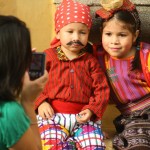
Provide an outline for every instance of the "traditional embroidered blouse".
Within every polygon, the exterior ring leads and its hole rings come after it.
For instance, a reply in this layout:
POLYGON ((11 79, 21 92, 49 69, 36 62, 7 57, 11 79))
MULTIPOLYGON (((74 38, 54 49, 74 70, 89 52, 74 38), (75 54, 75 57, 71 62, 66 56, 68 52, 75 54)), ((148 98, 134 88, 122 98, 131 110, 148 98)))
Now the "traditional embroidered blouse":
POLYGON ((43 91, 37 99, 35 103, 35 109, 44 101, 46 101, 50 103, 53 108, 55 112, 74 114, 78 113, 82 110, 87 109, 89 109, 96 115, 97 119, 102 117, 103 113, 106 108, 109 98, 109 89, 105 75, 102 70, 96 58, 92 55, 86 52, 81 53, 78 58, 76 58, 72 60, 68 60, 64 55, 64 53, 58 49, 48 49, 45 51, 46 55, 47 63, 46 67, 49 73, 49 80, 45 87, 43 91), (63 59, 61 58, 65 58, 65 60, 63 59), (59 56, 58 54, 59 51, 59 56))
MULTIPOLYGON (((125 59, 119 59, 112 57, 106 53, 103 55, 104 57, 105 67, 108 77, 111 86, 114 92, 111 92, 111 99, 116 103, 117 107, 121 112, 123 114, 128 114, 136 110, 140 110, 150 106, 150 88, 147 83, 145 78, 143 72, 138 70, 131 71, 131 63, 133 59, 133 56, 125 59)), ((102 63, 102 54, 101 51, 103 50, 100 50, 99 57, 99 62, 102 63)), ((145 51, 148 49, 142 49, 141 50, 145 51)))

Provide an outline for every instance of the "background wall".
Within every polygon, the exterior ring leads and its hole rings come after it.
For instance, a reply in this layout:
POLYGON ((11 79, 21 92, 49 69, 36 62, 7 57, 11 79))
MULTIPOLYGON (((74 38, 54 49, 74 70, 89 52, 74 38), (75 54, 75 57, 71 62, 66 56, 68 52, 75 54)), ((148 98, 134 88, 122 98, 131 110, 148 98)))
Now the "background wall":
MULTIPOLYGON (((13 15, 18 17, 24 21, 25 21, 31 32, 32 47, 36 47, 38 51, 42 51, 47 48, 49 47, 50 42, 54 36, 55 35, 54 28, 54 15, 57 5, 63 0, 25 0, 27 1, 21 0, 0 0, 0 14, 5 15, 13 15)), ((142 21, 142 40, 150 43, 150 21, 149 17, 150 11, 150 0, 130 0, 134 3, 135 3, 140 14, 140 17, 142 21)), ((90 36, 90 41, 99 43, 98 42, 100 41, 99 36, 100 38, 99 31, 99 25, 100 21, 99 20, 94 18, 94 14, 96 10, 97 10, 101 7, 100 4, 100 0, 77 0, 79 1, 86 4, 90 6, 91 10, 91 13, 93 17, 93 25, 90 36)))
POLYGON ((36 47, 38 51, 42 51, 50 46, 49 45, 49 44, 52 39, 54 35, 54 25, 53 18, 56 6, 53 4, 53 0, 10 0, 0 0, 0 14, 3 15, 13 15, 18 17, 25 22, 29 28, 31 32, 32 47, 36 47))

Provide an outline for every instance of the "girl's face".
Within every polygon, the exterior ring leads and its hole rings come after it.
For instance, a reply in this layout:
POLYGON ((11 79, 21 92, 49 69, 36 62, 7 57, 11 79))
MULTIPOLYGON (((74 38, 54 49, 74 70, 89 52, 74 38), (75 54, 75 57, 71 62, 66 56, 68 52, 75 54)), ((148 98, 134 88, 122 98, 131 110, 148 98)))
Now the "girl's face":
POLYGON ((138 36, 138 31, 134 34, 128 29, 125 23, 119 21, 115 18, 113 18, 106 22, 104 24, 102 34, 102 43, 105 50, 112 56, 118 58, 126 58, 134 55, 136 50, 133 48, 133 44, 136 40, 138 36))
POLYGON ((71 23, 65 26, 59 31, 57 35, 56 34, 57 39, 60 39, 61 44, 61 48, 62 50, 69 59, 73 59, 74 57, 78 56, 79 53, 81 49, 83 49, 86 45, 88 41, 89 30, 87 26, 85 24, 81 23, 71 23))

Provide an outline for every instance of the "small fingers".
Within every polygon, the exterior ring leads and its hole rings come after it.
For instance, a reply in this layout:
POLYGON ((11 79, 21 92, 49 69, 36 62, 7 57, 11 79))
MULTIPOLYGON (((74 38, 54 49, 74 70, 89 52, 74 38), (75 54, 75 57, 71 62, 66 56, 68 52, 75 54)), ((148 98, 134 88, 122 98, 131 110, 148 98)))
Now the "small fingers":
POLYGON ((53 111, 51 112, 47 111, 49 110, 43 110, 45 111, 40 111, 39 114, 43 119, 51 119, 53 117, 54 113, 53 111))
POLYGON ((87 121, 86 117, 84 115, 78 114, 76 116, 77 122, 82 123, 86 123, 87 121))

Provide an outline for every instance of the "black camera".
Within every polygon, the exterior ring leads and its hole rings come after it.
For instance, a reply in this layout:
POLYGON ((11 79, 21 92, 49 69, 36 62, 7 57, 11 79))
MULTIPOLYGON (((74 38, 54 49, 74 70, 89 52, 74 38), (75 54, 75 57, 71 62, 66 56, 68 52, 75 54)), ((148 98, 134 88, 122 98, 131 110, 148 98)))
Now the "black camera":
POLYGON ((45 64, 45 53, 41 52, 33 52, 32 55, 32 59, 31 64, 29 68, 29 74, 30 80, 34 80, 38 78, 44 74, 45 64))

